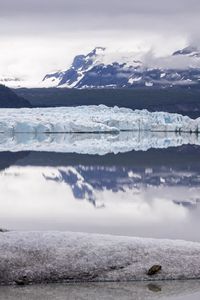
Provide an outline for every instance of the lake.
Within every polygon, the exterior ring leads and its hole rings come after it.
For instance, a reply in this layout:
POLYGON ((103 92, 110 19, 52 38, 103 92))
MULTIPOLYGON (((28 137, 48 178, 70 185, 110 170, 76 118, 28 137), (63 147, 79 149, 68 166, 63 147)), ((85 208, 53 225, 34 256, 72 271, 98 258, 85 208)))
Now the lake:
MULTIPOLYGON (((146 151, 132 151, 115 154, 109 153, 103 155, 70 153, 48 151, 24 151, 14 152, 4 151, 0 152, 0 227, 11 230, 53 230, 86 232, 145 237, 177 239, 196 241, 200 242, 200 236, 198 230, 200 223, 200 146, 189 144, 175 147, 166 147, 162 149, 153 148, 146 151)), ((101 299, 134 299, 151 299, 199 299, 200 293, 200 285, 198 281, 191 282, 161 283, 151 285, 147 283, 139 284, 95 284, 72 286, 55 285, 32 287, 22 289, 1 287, 0 292, 4 299, 15 299, 17 294, 19 299, 35 299, 43 295, 41 299, 55 299, 55 290, 57 299, 66 299, 72 295, 72 299, 78 299, 77 293, 81 293, 83 299, 101 299)))
POLYGON ((146 282, 142 283, 136 282, 122 283, 94 283, 72 284, 68 285, 60 284, 36 285, 23 287, 0 287, 0 291, 1 299, 12 300, 18 299, 23 300, 35 300, 39 299, 46 300, 54 300, 77 299, 86 300, 90 299, 99 300, 134 300, 147 299, 152 300, 156 299, 171 300, 199 300, 200 294, 200 286, 199 281, 170 281, 166 282, 156 282, 152 283, 146 282))
POLYGON ((200 241, 200 236, 197 229, 200 225, 200 147, 189 145, 164 149, 151 149, 147 151, 134 151, 118 154, 94 155, 46 152, 0 152, 0 216, 2 228, 21 230, 63 230, 78 231, 161 238, 182 239, 196 241, 200 241))

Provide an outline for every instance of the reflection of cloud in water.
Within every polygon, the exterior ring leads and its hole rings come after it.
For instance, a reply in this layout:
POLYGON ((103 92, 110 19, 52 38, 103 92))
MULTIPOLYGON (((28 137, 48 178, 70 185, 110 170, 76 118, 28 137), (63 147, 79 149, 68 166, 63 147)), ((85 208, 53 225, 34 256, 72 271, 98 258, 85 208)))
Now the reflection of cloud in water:
MULTIPOLYGON (((180 202, 184 199, 190 199, 193 201, 198 198, 200 190, 199 186, 189 187, 181 184, 177 185, 171 184, 166 181, 155 185, 155 180, 151 185, 145 176, 155 175, 151 172, 144 172, 142 174, 137 170, 132 170, 130 174, 130 168, 123 168, 119 170, 116 168, 108 168, 96 166, 96 170, 85 167, 62 167, 58 168, 50 167, 12 167, 1 173, 0 188, 1 197, 0 202, 0 215, 2 226, 8 228, 25 229, 36 229, 69 230, 145 236, 160 237, 165 237, 191 239, 199 239, 194 229, 200 225, 199 216, 200 211, 198 205, 194 211, 187 208, 189 207, 175 203, 174 199, 180 202), (98 207, 104 205, 104 209, 96 210, 90 202, 94 203, 98 207), (116 176, 109 176, 114 173, 116 176), (78 199, 82 201, 75 201, 78 199)), ((184 178, 182 172, 180 178, 184 178)), ((163 179, 166 174, 162 174, 163 179)))

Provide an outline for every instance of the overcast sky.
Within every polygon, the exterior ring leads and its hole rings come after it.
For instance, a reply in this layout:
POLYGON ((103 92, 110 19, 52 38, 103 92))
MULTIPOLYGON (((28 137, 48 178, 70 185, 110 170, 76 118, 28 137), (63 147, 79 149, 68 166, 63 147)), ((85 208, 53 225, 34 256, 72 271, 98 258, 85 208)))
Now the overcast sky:
POLYGON ((165 55, 170 53, 180 47, 184 47, 187 43, 200 44, 200 0, 144 0, 0 0, 0 74, 9 74, 17 76, 30 76, 33 78, 41 77, 52 70, 61 69, 68 65, 75 54, 89 52, 94 46, 106 46, 112 51, 128 51, 143 50, 147 51, 150 49, 157 55, 165 55))

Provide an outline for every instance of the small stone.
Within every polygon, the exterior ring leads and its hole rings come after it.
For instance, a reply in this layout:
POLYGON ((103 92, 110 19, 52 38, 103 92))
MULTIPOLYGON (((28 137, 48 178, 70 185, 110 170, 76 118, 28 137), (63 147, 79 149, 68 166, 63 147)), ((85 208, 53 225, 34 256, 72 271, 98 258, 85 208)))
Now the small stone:
POLYGON ((161 271, 162 268, 161 265, 154 265, 148 270, 147 275, 151 276, 156 274, 161 271))
POLYGON ((25 285, 25 282, 22 280, 15 280, 15 282, 16 284, 21 286, 25 285))
POLYGON ((24 276, 22 278, 15 280, 15 283, 20 286, 23 286, 29 284, 28 280, 27 282, 27 278, 28 277, 24 276))

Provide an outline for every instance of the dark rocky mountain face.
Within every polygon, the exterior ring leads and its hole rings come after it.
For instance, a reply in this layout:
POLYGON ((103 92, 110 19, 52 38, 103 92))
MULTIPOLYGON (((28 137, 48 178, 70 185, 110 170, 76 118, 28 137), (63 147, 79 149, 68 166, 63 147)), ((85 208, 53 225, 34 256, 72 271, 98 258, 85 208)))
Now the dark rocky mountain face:
MULTIPOLYGON (((98 47, 86 55, 79 55, 75 57, 70 68, 65 71, 61 71, 56 73, 46 75, 43 80, 44 85, 50 87, 87 88, 123 88, 146 87, 159 87, 190 86, 196 86, 200 84, 200 67, 193 67, 189 63, 187 68, 175 68, 169 65, 167 68, 161 68, 157 67, 151 68, 147 67, 143 62, 133 59, 135 58, 130 56, 124 61, 120 57, 118 62, 110 57, 110 63, 106 58, 106 48, 98 47)), ((172 59, 176 56, 182 57, 184 56, 194 61, 200 59, 200 51, 195 47, 190 46, 174 52, 171 57, 172 59)))
POLYGON ((0 108, 13 108, 28 107, 32 107, 32 106, 29 101, 17 95, 10 89, 2 85, 0 85, 0 108))

